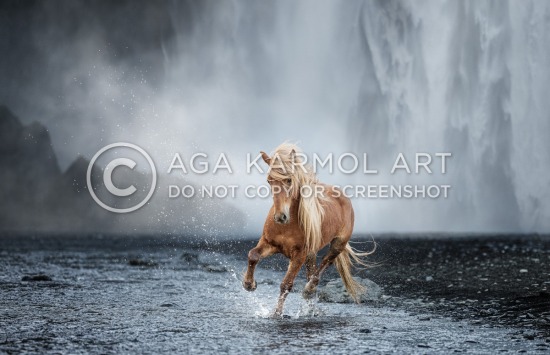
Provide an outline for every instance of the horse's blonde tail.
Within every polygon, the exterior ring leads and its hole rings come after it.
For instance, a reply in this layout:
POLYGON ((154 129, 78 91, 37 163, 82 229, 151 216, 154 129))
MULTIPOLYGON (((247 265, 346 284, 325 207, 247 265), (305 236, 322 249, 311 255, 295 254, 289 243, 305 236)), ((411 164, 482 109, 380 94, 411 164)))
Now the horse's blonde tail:
POLYGON ((345 287, 347 291, 356 303, 360 303, 361 297, 366 291, 365 287, 353 279, 351 269, 354 263, 368 268, 369 264, 365 261, 361 259, 371 254, 375 251, 376 247, 370 252, 362 252, 355 250, 347 243, 345 249, 339 254, 335 260, 335 265, 339 273, 345 287))

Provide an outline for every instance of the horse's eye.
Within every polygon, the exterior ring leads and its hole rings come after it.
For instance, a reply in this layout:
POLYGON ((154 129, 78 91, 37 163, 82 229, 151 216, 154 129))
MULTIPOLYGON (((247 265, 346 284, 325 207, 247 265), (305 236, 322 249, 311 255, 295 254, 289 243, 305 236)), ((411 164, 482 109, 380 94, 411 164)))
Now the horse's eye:
POLYGON ((286 178, 285 183, 290 185, 292 180, 291 179, 287 179, 286 178))

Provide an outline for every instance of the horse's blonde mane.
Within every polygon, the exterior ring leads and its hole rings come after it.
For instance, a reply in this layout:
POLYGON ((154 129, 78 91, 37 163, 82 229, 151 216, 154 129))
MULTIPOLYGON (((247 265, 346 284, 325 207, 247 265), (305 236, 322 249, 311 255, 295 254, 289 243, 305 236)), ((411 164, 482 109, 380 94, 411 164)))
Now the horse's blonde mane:
POLYGON ((307 253, 315 253, 319 250, 322 240, 321 226, 324 215, 324 209, 321 203, 322 196, 315 195, 315 186, 319 183, 316 176, 310 165, 304 164, 301 150, 297 145, 285 142, 276 148, 271 158, 270 171, 269 173, 272 178, 279 180, 291 179, 291 187, 290 192, 293 198, 300 197, 300 202, 298 214, 300 225, 304 233, 307 253), (305 186, 309 186, 312 190, 307 189, 307 192, 311 192, 310 196, 305 197, 300 193, 300 189, 305 186))

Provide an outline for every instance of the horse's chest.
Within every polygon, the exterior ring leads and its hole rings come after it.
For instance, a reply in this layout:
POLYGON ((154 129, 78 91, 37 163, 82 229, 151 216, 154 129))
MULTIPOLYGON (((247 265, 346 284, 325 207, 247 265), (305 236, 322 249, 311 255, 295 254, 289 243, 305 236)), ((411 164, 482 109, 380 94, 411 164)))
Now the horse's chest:
POLYGON ((299 251, 304 249, 305 245, 305 239, 302 232, 296 233, 282 233, 270 236, 266 238, 267 242, 277 248, 279 252, 289 258, 295 253, 299 251))

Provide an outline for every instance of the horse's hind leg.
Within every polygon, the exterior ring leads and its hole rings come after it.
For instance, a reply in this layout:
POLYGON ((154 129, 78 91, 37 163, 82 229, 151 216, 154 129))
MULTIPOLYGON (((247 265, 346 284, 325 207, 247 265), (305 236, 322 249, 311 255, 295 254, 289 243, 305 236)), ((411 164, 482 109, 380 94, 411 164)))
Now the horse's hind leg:
POLYGON ((311 253, 307 255, 305 263, 306 267, 306 277, 307 281, 310 281, 311 277, 312 277, 316 270, 316 255, 317 254, 311 253))
POLYGON ((335 238, 331 243, 329 250, 322 260, 319 266, 308 281, 303 291, 303 298, 310 299, 314 295, 321 276, 328 266, 330 266, 339 254, 345 249, 347 242, 339 238, 335 238))
POLYGON ((282 315, 284 303, 288 294, 292 289, 294 281, 298 273, 305 261, 305 255, 298 255, 290 259, 288 270, 280 286, 280 294, 276 308, 273 317, 281 317, 282 315))
POLYGON ((262 237, 255 248, 251 249, 248 254, 248 267, 244 277, 243 283, 243 287, 248 291, 254 291, 258 285, 254 279, 254 271, 257 264, 261 259, 267 257, 276 253, 277 249, 264 241, 263 237, 262 237))

